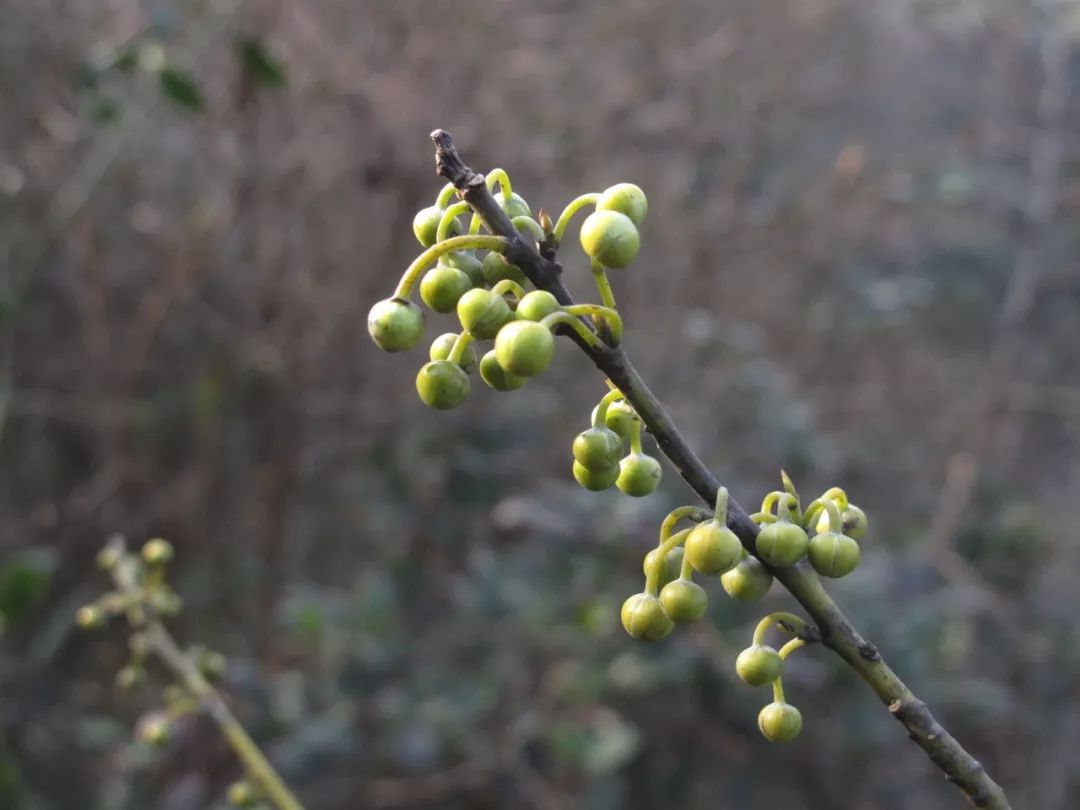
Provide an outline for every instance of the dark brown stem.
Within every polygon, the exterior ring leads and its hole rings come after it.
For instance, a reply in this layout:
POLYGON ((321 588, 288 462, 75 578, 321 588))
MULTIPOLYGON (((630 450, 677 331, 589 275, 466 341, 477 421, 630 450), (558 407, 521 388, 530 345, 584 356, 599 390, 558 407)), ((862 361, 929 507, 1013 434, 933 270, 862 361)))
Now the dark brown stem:
MULTIPOLYGON (((992 780, 979 762, 958 743, 884 661, 876 647, 859 634, 825 590, 819 579, 805 560, 794 568, 769 568, 806 611, 816 625, 823 644, 840 656, 872 689, 939 769, 959 788, 973 806, 987 810, 1009 810, 1010 806, 1003 790, 992 780)), ((554 247, 546 246, 542 256, 516 230, 485 185, 484 178, 464 165, 449 133, 437 129, 430 135, 436 146, 436 167, 439 174, 454 184, 460 194, 493 233, 512 240, 506 257, 521 269, 537 288, 550 291, 564 306, 574 302, 561 279, 561 267, 554 259, 554 247)), ((654 394, 639 375, 622 348, 593 349, 578 340, 578 344, 610 381, 623 392, 660 448, 685 482, 710 506, 715 503, 719 482, 695 453, 654 394)), ((749 552, 756 555, 755 542, 758 528, 733 498, 729 500, 727 523, 749 552)))

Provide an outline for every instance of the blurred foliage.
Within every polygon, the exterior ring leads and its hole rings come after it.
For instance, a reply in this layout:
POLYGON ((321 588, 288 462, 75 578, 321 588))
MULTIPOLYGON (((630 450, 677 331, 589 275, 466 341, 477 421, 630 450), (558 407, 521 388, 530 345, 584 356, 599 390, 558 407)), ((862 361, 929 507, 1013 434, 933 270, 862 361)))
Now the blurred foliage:
MULTIPOLYGON (((668 805, 880 810, 953 807, 960 799, 839 661, 821 649, 794 657, 788 694, 804 711, 805 733, 793 746, 768 746, 754 726, 764 695, 739 685, 732 666, 762 610, 792 606, 779 592, 756 610, 730 603, 712 583, 709 621, 657 647, 632 644, 618 625, 618 605, 641 584, 641 562, 663 513, 689 496, 671 469, 660 493, 642 502, 578 491, 569 476, 569 444, 604 388, 585 360, 568 349, 526 395, 479 394, 455 413, 433 413, 416 401, 412 372, 369 345, 364 315, 416 253, 410 218, 438 192, 427 132, 448 128, 473 167, 504 166, 535 209, 557 210, 577 193, 632 179, 650 194, 640 265, 613 279, 634 359, 703 457, 744 504, 772 488, 781 466, 808 492, 842 483, 873 521, 859 573, 830 587, 859 627, 1010 792, 1015 807, 1071 808, 1080 789, 1071 757, 1080 742, 1079 544, 1065 508, 1078 493, 1080 294, 1074 221, 1080 201, 1076 65, 1069 63, 1056 212, 1035 223, 1026 213, 1047 38, 1071 35, 1050 9, 986 2, 587 2, 328 3, 54 4, 11 0, 0 28, 0 492, 0 807, 27 810, 214 807, 238 772, 210 723, 186 721, 164 752, 142 750, 129 733, 155 692, 115 693, 110 680, 127 653, 118 632, 90 638, 71 632, 72 611, 96 591, 92 560, 105 535, 166 536, 178 547, 176 585, 189 607, 175 632, 229 654, 225 687, 239 714, 312 808, 651 808, 668 805), (1015 335, 1022 361, 1009 369, 973 499, 954 538, 927 540, 948 465, 968 430, 1019 254, 1033 249, 1040 280, 1015 335)), ((562 250, 568 284, 586 290, 588 270, 575 242, 562 250)))

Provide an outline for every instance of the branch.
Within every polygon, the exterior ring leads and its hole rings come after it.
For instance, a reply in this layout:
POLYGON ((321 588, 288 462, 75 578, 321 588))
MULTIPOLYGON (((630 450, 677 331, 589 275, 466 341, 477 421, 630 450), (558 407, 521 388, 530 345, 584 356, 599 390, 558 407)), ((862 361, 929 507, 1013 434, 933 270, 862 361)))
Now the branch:
MULTIPOLYGON (((960 789, 973 806, 987 810, 1011 810, 1004 792, 988 775, 981 764, 959 744, 885 662, 875 646, 860 635, 825 590, 806 560, 793 568, 774 568, 766 566, 807 612, 818 628, 822 643, 842 658, 870 687, 946 777, 960 789)), ((430 135, 436 146, 437 173, 454 184, 460 194, 493 233, 512 240, 507 258, 519 267, 537 288, 550 291, 564 306, 574 302, 561 279, 561 268, 547 249, 543 256, 519 235, 486 186, 483 177, 464 165, 449 133, 437 129, 430 135)), ((708 505, 715 503, 719 482, 695 453, 621 348, 594 349, 578 343, 596 366, 623 392, 660 448, 685 481, 708 505)), ((729 502, 727 522, 749 553, 756 555, 757 526, 733 498, 729 502)))
MULTIPOLYGON (((303 810, 303 807, 229 708, 224 698, 203 675, 199 668, 177 643, 153 610, 145 605, 140 614, 144 619, 141 626, 150 649, 199 703, 216 725, 251 777, 279 810, 303 810)), ((145 596, 145 586, 139 580, 133 560, 123 557, 112 570, 113 578, 119 592, 132 604, 142 604, 145 596)))

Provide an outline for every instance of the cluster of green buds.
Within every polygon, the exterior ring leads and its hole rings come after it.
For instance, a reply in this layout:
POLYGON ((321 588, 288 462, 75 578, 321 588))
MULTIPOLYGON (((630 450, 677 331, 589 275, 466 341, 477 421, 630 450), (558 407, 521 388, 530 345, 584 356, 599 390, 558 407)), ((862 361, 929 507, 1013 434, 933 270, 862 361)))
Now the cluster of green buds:
POLYGON ((769 565, 778 568, 792 567, 806 557, 821 576, 840 578, 852 572, 860 562, 860 548, 858 542, 867 532, 867 519, 864 512, 849 501, 846 493, 838 487, 832 487, 802 510, 798 494, 790 478, 783 473, 784 490, 771 491, 763 500, 761 510, 750 517, 761 526, 756 543, 757 555, 769 565))
POLYGON ((424 250, 406 269, 392 297, 375 303, 368 315, 368 330, 376 345, 389 352, 404 352, 418 345, 424 333, 425 315, 411 297, 418 282, 420 299, 433 313, 455 313, 461 329, 440 334, 430 346, 429 360, 417 374, 416 389, 423 403, 440 410, 457 407, 470 395, 470 374, 477 369, 482 382, 498 391, 515 390, 546 370, 554 357, 556 328, 572 329, 579 339, 596 348, 619 344, 623 327, 605 271, 628 266, 638 254, 640 240, 637 228, 648 210, 645 196, 639 187, 625 182, 601 192, 583 195, 572 201, 554 223, 542 208, 534 219, 529 202, 514 192, 506 171, 495 168, 486 178, 488 189, 501 188, 494 197, 523 239, 539 245, 559 246, 574 213, 590 205, 596 208, 582 223, 579 239, 590 260, 601 303, 563 306, 548 290, 528 290, 529 281, 524 272, 505 257, 512 243, 502 236, 482 232, 482 219, 473 212, 467 234, 460 218, 472 211, 466 201, 453 202, 456 188, 450 183, 441 190, 434 204, 416 213, 412 230, 424 250), (475 343, 493 340, 493 347, 478 358, 475 343))
MULTIPOLYGON (((154 748, 166 747, 172 739, 176 725, 182 718, 201 711, 206 693, 225 675, 227 660, 222 654, 197 643, 182 650, 167 632, 161 622, 176 615, 182 609, 182 601, 166 580, 167 567, 174 557, 173 545, 160 537, 148 540, 136 554, 128 550, 122 538, 114 536, 97 555, 98 565, 110 574, 115 587, 92 602, 79 608, 75 616, 76 625, 87 630, 104 627, 111 618, 124 617, 128 624, 129 661, 116 673, 116 685, 120 690, 146 686, 148 660, 155 655, 177 675, 177 680, 162 687, 159 706, 143 714, 136 722, 135 736, 141 743, 154 748)), ((245 779, 233 784, 228 790, 227 797, 232 804, 247 807, 270 807, 253 783, 245 779)))
MULTIPOLYGON (((704 615, 709 601, 705 590, 693 580, 694 575, 719 576, 724 592, 740 601, 758 601, 769 592, 774 578, 767 565, 778 569, 793 566, 805 558, 821 576, 840 577, 852 572, 859 562, 859 540, 867 533, 867 519, 863 511, 849 501, 843 489, 832 487, 802 510, 797 492, 787 473, 782 473, 784 489, 769 493, 752 519, 762 527, 756 540, 756 556, 750 555, 727 523, 729 497, 727 489, 720 486, 712 513, 697 506, 682 506, 671 511, 660 525, 659 544, 644 557, 645 590, 629 597, 622 606, 621 617, 624 628, 633 638, 654 641, 668 637, 676 624, 696 621, 704 615), (675 531, 682 520, 694 525, 675 531)), ((785 702, 781 678, 784 659, 806 642, 800 637, 794 638, 778 651, 764 644, 764 635, 773 625, 799 636, 809 629, 804 621, 789 613, 773 613, 759 623, 751 646, 739 655, 735 667, 740 678, 751 686, 773 685, 775 699, 759 714, 759 728, 770 741, 788 741, 797 736, 803 723, 798 709, 785 702)))
POLYGON ((643 497, 655 491, 662 478, 662 469, 658 460, 643 451, 641 438, 642 426, 641 420, 619 390, 610 390, 592 411, 591 427, 576 436, 572 446, 574 479, 583 487, 591 491, 601 491, 616 486, 623 492, 634 497, 643 497), (629 445, 629 453, 625 449, 624 442, 629 445))
POLYGON ((807 623, 791 613, 778 612, 769 614, 760 621, 755 629, 751 645, 740 653, 736 660, 736 671, 741 680, 753 687, 773 686, 773 701, 762 708, 758 716, 758 726, 764 737, 772 742, 789 742, 799 735, 802 727, 802 717, 799 709, 786 701, 782 681, 783 672, 787 656, 807 643, 800 637, 792 638, 778 650, 765 644, 765 634, 773 626, 790 633, 798 634, 808 631, 807 623))

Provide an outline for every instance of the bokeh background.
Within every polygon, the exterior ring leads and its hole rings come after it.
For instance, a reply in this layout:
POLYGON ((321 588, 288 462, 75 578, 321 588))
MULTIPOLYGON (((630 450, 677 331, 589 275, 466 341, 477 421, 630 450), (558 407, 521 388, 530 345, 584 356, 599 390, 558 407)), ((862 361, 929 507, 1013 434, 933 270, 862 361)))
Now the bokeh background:
MULTIPOLYGON (((633 358, 701 454, 743 503, 754 504, 787 468, 806 494, 840 483, 872 516, 861 569, 830 588, 857 625, 1008 790, 1016 808, 1074 808, 1080 798, 1080 622, 1077 452, 1080 441, 1080 126, 1077 4, 952 0, 759 0, 227 2, 5 0, 0 11, 0 807, 18 810, 215 808, 239 768, 209 722, 185 720, 166 751, 149 752, 132 741, 131 726, 160 699, 160 685, 118 693, 112 678, 127 656, 124 628, 89 635, 72 630, 73 611, 108 586, 93 557, 109 534, 168 537, 178 549, 173 582, 187 603, 175 633, 226 653, 231 704, 311 808, 761 808, 871 810, 962 807, 964 803, 856 678, 820 648, 793 657, 786 691, 805 714, 804 735, 788 747, 764 743, 754 720, 767 695, 739 684, 732 665, 763 611, 793 607, 779 588, 761 606, 734 605, 714 582, 708 619, 653 647, 631 642, 617 622, 663 513, 691 497, 670 467, 660 493, 640 501, 577 489, 568 472, 569 444, 605 387, 581 354, 564 346, 552 371, 513 395, 480 388, 456 412, 431 412, 416 399, 412 381, 425 352, 385 356, 366 337, 365 316, 418 251, 409 222, 439 191, 428 132, 446 127, 474 168, 504 167, 534 207, 557 211, 576 194, 631 179, 651 198, 639 263, 614 278, 633 358)), ((591 288, 584 257, 573 239, 561 252, 569 285, 581 296, 591 288)), ((433 317, 431 337, 454 325, 433 317)))

